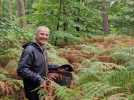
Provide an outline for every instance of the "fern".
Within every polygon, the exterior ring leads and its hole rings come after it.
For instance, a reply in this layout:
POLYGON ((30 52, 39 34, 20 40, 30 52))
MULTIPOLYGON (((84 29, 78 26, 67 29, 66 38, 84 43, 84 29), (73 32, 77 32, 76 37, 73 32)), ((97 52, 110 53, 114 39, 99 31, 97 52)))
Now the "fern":
POLYGON ((38 92, 40 100, 44 100, 45 96, 47 96, 47 92, 42 89, 41 88, 38 92))
POLYGON ((121 92, 126 96, 124 97, 120 96, 117 98, 127 98, 129 92, 130 93, 134 93, 134 83, 133 85, 134 81, 134 71, 130 71, 125 68, 122 66, 117 70, 113 69, 115 70, 100 71, 90 70, 90 66, 89 68, 85 68, 81 70, 79 74, 80 78, 79 82, 81 83, 79 84, 81 87, 83 92, 85 92, 82 94, 86 94, 82 97, 82 100, 93 100, 94 97, 104 98, 105 97, 110 97, 110 96, 119 94, 121 92))
POLYGON ((106 76, 104 75, 108 75, 106 74, 111 72, 111 71, 123 69, 125 67, 123 66, 122 66, 111 63, 96 62, 92 62, 90 61, 87 68, 82 68, 79 73, 80 78, 79 79, 79 83, 81 84, 91 81, 100 81, 106 76))
POLYGON ((104 51, 94 45, 81 45, 81 46, 80 50, 85 53, 90 54, 97 54, 97 55, 102 53, 104 51))
MULTIPOLYGON (((91 62, 92 61, 87 61, 86 64, 87 65, 89 66, 85 66, 89 69, 88 70, 94 72, 92 71, 97 72, 103 72, 112 70, 124 68, 124 66, 119 65, 112 63, 106 63, 97 61, 91 62)), ((88 69, 84 69, 86 70, 88 69)))
POLYGON ((59 53, 56 51, 58 50, 56 50, 52 47, 50 48, 49 48, 48 52, 48 56, 49 62, 53 63, 54 64, 65 64, 69 62, 64 58, 59 56, 59 53))
POLYGON ((87 68, 85 69, 79 73, 79 84, 82 84, 87 83, 91 81, 94 82, 95 81, 96 82, 101 80, 103 73, 102 75, 102 71, 101 73, 92 72, 88 69, 87 68))
POLYGON ((132 95, 128 95, 128 100, 134 100, 134 94, 130 94, 132 95))
POLYGON ((76 89, 71 89, 66 87, 60 86, 59 85, 56 89, 56 94, 60 100, 76 100, 77 97, 80 97, 80 91, 76 90, 78 89, 74 90, 76 89))
POLYGON ((1 17, 0 20, 0 33, 13 33, 11 32, 15 33, 13 32, 19 33, 23 33, 24 32, 21 28, 17 26, 17 24, 15 20, 15 18, 13 18, 11 19, 6 17, 5 19, 5 17, 1 17))
POLYGON ((128 94, 122 93, 118 93, 114 94, 109 96, 110 97, 105 97, 105 100, 128 100, 128 94))
POLYGON ((50 40, 51 38, 51 43, 56 46, 62 46, 70 44, 80 43, 81 41, 82 40, 78 37, 77 37, 70 33, 62 32, 58 31, 56 32, 52 34, 51 33, 50 40))
POLYGON ((40 88, 39 86, 38 90, 39 89, 38 93, 40 98, 40 100, 45 100, 43 99, 47 97, 48 96, 52 96, 50 97, 54 96, 55 98, 55 95, 58 100, 74 100, 79 96, 80 98, 80 90, 76 88, 74 89, 68 88, 64 86, 61 86, 54 82, 50 80, 51 82, 51 87, 49 87, 49 90, 44 89, 46 88, 40 88), (53 93, 54 91, 54 95, 52 94, 53 95, 48 95, 52 93, 48 93, 48 91, 53 93))
POLYGON ((84 93, 83 92, 84 95, 82 100, 87 100, 85 99, 93 100, 94 97, 102 97, 108 93, 113 91, 117 89, 119 89, 119 87, 111 86, 109 84, 98 82, 88 82, 88 83, 81 85, 81 87, 84 93))
POLYGON ((15 94, 15 92, 20 91, 23 87, 22 81, 8 78, 1 80, 0 83, 0 87, 1 91, 4 91, 0 93, 3 94, 4 96, 4 94, 8 94, 8 90, 8 88, 10 93, 10 91, 14 92, 10 94, 15 94), (4 87, 4 88, 3 89, 3 87, 4 87), (7 92, 7 93, 6 93, 6 92, 7 92))
POLYGON ((133 64, 134 54, 134 47, 127 47, 125 48, 120 48, 111 52, 111 55, 114 61, 119 64, 125 64, 126 66, 133 65, 134 63, 133 64))
POLYGON ((134 85, 134 71, 129 71, 126 69, 121 69, 123 70, 113 71, 108 74, 107 75, 104 79, 104 81, 111 85, 116 86, 123 87, 121 88, 125 89, 125 91, 134 92, 134 87, 133 89, 134 85))
POLYGON ((0 89, 1 93, 0 91, 0 96, 3 96, 3 99, 5 95, 8 95, 12 97, 13 95, 15 99, 18 94, 19 96, 20 90, 21 92, 23 88, 23 84, 21 80, 18 80, 7 77, 10 75, 8 73, 3 71, 4 72, 0 74, 0 89))
POLYGON ((82 61, 81 64, 82 67, 87 68, 90 66, 91 62, 91 60, 87 59, 86 59, 82 61))

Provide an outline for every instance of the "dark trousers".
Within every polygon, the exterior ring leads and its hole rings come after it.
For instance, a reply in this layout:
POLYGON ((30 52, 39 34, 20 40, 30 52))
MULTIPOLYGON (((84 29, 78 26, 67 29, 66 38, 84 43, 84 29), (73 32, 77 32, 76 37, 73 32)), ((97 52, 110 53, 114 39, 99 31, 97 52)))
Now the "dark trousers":
POLYGON ((27 79, 23 79, 24 89, 25 95, 28 100, 39 100, 39 98, 38 89, 37 89, 39 86, 39 84, 35 82, 31 81, 33 80, 27 79), (36 90, 35 91, 35 89, 36 89, 36 90))
POLYGON ((26 91, 25 89, 25 94, 28 100, 39 100, 39 96, 38 91, 26 91))

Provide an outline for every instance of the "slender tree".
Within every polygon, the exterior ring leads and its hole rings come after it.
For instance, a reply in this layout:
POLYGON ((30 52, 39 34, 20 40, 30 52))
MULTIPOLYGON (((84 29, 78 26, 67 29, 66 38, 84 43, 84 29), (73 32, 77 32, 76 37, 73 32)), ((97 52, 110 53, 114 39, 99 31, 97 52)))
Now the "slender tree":
POLYGON ((59 13, 58 17, 57 30, 61 29, 59 28, 61 27, 63 29, 61 30, 65 30, 63 31, 67 30, 68 25, 66 15, 66 10, 65 1, 63 0, 59 0, 59 13), (63 22, 63 24, 61 25, 60 24, 61 19, 63 22))
POLYGON ((26 14, 28 15, 32 13, 32 6, 34 2, 34 0, 25 0, 25 4, 26 14))
POLYGON ((66 10, 65 1, 63 0, 63 30, 66 31, 68 27, 67 14, 66 10))
MULTIPOLYGON (((80 23, 80 7, 77 7, 77 19, 76 17, 75 21, 78 25, 80 23)), ((77 25, 75 26, 76 30, 76 31, 80 31, 80 27, 81 26, 77 25)), ((82 0, 79 1, 80 4, 84 4, 84 1, 82 0)))
POLYGON ((2 0, 0 0, 0 16, 2 16, 2 0))
POLYGON ((103 30, 105 33, 109 32, 109 26, 108 17, 108 13, 107 2, 108 1, 104 0, 102 2, 102 11, 103 25, 103 30))
POLYGON ((26 19, 24 18, 25 16, 25 11, 26 13, 25 8, 25 1, 23 0, 17 0, 17 15, 19 18, 19 24, 21 27, 25 27, 26 25, 26 19))
POLYGON ((59 0, 59 8, 58 21, 57 26, 57 30, 59 30, 60 26, 60 21, 62 14, 62 4, 63 4, 62 0, 59 0))
POLYGON ((13 15, 13 0, 9 0, 8 3, 8 9, 9 17, 12 17, 13 15))

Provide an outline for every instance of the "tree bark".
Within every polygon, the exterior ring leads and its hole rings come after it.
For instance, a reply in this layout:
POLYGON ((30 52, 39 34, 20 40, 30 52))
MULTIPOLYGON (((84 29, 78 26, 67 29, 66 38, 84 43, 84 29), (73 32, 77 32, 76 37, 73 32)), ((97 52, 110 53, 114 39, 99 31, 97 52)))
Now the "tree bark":
POLYGON ((108 19, 109 21, 108 15, 108 11, 107 4, 106 0, 103 0, 102 5, 102 11, 103 25, 103 31, 106 33, 110 32, 109 31, 109 23, 108 19))
POLYGON ((21 27, 25 27, 26 25, 26 19, 24 18, 25 16, 25 1, 23 0, 17 0, 17 15, 19 18, 19 24, 21 27))

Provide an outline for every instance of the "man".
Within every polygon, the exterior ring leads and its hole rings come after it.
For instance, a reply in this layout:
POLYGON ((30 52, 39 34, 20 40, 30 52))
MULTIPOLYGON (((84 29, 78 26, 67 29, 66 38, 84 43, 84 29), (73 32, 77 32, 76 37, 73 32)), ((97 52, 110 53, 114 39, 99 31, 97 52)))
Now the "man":
MULTIPOLYGON (((44 26, 39 26, 36 31, 35 36, 35 42, 31 42, 26 44, 23 46, 24 50, 23 51, 19 62, 19 66, 17 70, 18 75, 22 77, 24 85, 25 92, 26 96, 29 100, 39 100, 38 90, 34 90, 40 86, 45 86, 46 82, 44 77, 47 77, 48 70, 48 66, 57 66, 55 65, 48 65, 47 59, 47 55, 46 50, 44 47, 44 46, 47 42, 49 37, 49 33, 50 33, 48 28, 44 26)), ((56 78, 56 75, 51 75, 51 78, 56 78)))

